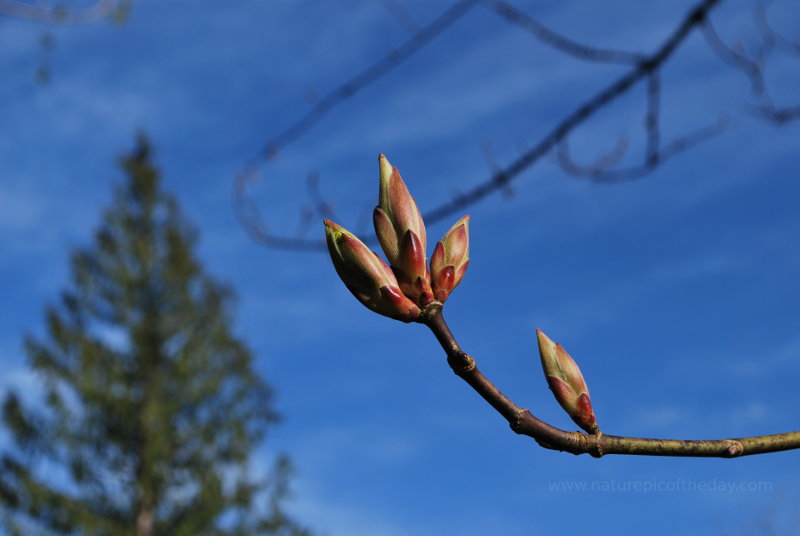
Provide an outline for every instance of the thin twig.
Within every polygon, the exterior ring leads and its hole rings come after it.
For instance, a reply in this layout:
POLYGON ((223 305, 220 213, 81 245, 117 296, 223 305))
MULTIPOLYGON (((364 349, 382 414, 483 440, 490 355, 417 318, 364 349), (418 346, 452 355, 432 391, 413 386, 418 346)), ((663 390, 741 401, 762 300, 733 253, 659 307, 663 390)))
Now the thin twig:
POLYGON ((320 179, 319 172, 315 170, 308 173, 306 183, 308 195, 316 215, 324 219, 333 219, 335 215, 333 205, 323 197, 319 189, 320 179))
POLYGON ((800 119, 800 105, 796 106, 788 106, 780 107, 772 105, 762 105, 756 107, 757 113, 766 120, 778 126, 800 119))
POLYGON ((481 5, 501 16, 508 22, 527 30, 543 43, 554 48, 559 51, 585 61, 634 65, 646 60, 646 55, 639 53, 620 50, 607 49, 585 45, 575 41, 550 29, 529 15, 503 0, 481 0, 481 5))
POLYGON ((274 234, 268 228, 258 205, 248 196, 246 191, 249 185, 260 182, 261 178, 257 167, 250 167, 240 172, 233 182, 234 209, 237 219, 247 230, 253 239, 271 248, 287 250, 315 252, 322 251, 325 247, 325 240, 312 240, 300 237, 287 237, 274 234))
POLYGON ((603 433, 589 434, 581 432, 569 432, 552 426, 537 418, 528 410, 519 407, 484 376, 477 367, 474 358, 463 351, 448 327, 443 317, 441 304, 434 302, 423 311, 419 321, 430 329, 446 353, 448 363, 454 372, 465 381, 508 421, 515 433, 531 437, 545 448, 579 454, 588 453, 595 457, 611 454, 660 456, 711 457, 731 458, 800 448, 800 431, 771 435, 719 440, 676 440, 641 438, 609 435, 603 433))
POLYGON ((587 178, 593 182, 609 184, 636 180, 648 174, 668 160, 681 153, 695 146, 714 138, 733 125, 731 119, 724 117, 714 123, 696 130, 678 138, 667 144, 660 147, 654 155, 647 155, 645 159, 641 164, 623 168, 613 168, 595 163, 587 166, 576 163, 570 154, 569 147, 565 139, 560 145, 556 154, 557 162, 564 171, 575 177, 587 178))
POLYGON ((765 40, 771 43, 783 51, 800 57, 800 40, 794 41, 774 30, 768 20, 767 13, 767 2, 757 2, 754 17, 757 27, 762 34, 765 40))
POLYGON ((647 84, 647 111, 645 119, 645 126, 647 138, 647 142, 645 154, 645 159, 648 165, 653 166, 657 166, 660 158, 660 109, 661 105, 660 100, 660 78, 658 73, 653 73, 648 77, 647 84))
POLYGON ((451 26, 469 11, 478 0, 458 0, 439 16, 381 59, 320 98, 309 111, 287 128, 271 138, 263 145, 260 151, 248 160, 233 181, 233 202, 235 214, 241 225, 246 229, 253 239, 269 247, 277 249, 301 251, 319 251, 325 248, 325 240, 311 240, 300 237, 289 237, 277 235, 270 232, 258 206, 249 197, 247 193, 248 185, 260 181, 258 167, 263 159, 270 160, 276 157, 283 148, 297 139, 309 130, 334 108, 350 98, 394 69, 417 52, 451 26))
POLYGON ((478 0, 459 0, 439 16, 381 59, 321 97, 308 112, 287 128, 271 138, 263 145, 262 149, 245 164, 245 169, 255 166, 264 158, 272 159, 287 145, 293 142, 309 130, 334 108, 350 98, 394 69, 438 36, 468 12, 478 0))
POLYGON ((756 96, 762 96, 765 92, 765 85, 763 71, 758 62, 753 60, 734 50, 724 42, 716 31, 710 18, 707 18, 703 25, 703 32, 707 42, 712 50, 717 54, 717 56, 729 65, 743 72, 750 79, 752 93, 756 96))
POLYGON ((380 0, 380 2, 383 6, 398 22, 402 26, 410 33, 413 34, 419 31, 419 26, 413 18, 401 4, 394 0, 380 0))
POLYGON ((116 0, 99 0, 89 7, 76 9, 60 7, 55 8, 9 0, 0 0, 0 15, 44 24, 57 25, 77 25, 95 22, 105 18, 113 11, 117 4, 116 0))
POLYGON ((722 0, 703 0, 690 11, 676 29, 656 51, 624 75, 607 86, 572 112, 560 122, 536 144, 507 167, 465 193, 461 198, 441 205, 423 216, 426 222, 436 222, 462 210, 465 206, 473 204, 502 188, 542 158, 574 129, 583 123, 600 109, 627 91, 633 85, 657 70, 687 38, 698 25, 702 24, 708 14, 722 0))
MULTIPOLYGON (((558 123, 535 144, 525 151, 509 165, 493 173, 484 181, 424 214, 425 220, 431 224, 452 215, 498 191, 508 188, 511 182, 556 147, 577 127, 584 123, 599 110, 626 92, 637 83, 656 73, 696 28, 703 23, 708 15, 723 0, 703 0, 694 6, 657 50, 637 62, 628 72, 584 102, 558 123)), ((268 232, 257 208, 247 199, 246 190, 249 172, 258 165, 258 160, 262 154, 274 154, 275 148, 291 141, 318 121, 320 117, 315 108, 291 127, 270 140, 259 155, 250 160, 244 171, 237 176, 234 186, 234 203, 237 217, 254 239, 269 247, 302 251, 324 251, 325 245, 323 240, 300 240, 273 235, 268 232)), ((351 96, 353 89, 361 89, 374 78, 392 69, 396 64, 391 55, 362 73, 322 99, 328 103, 320 108, 322 114, 326 113, 330 107, 351 96), (344 97, 340 97, 341 88, 348 88, 350 92, 344 97), (359 84, 354 84, 354 80, 359 80, 359 84)), ((437 20, 421 32, 429 31, 428 37, 422 40, 415 36, 399 49, 405 51, 404 59, 443 30, 469 9, 477 0, 470 2, 458 2, 437 20)), ((375 243, 367 238, 366 243, 375 243)))

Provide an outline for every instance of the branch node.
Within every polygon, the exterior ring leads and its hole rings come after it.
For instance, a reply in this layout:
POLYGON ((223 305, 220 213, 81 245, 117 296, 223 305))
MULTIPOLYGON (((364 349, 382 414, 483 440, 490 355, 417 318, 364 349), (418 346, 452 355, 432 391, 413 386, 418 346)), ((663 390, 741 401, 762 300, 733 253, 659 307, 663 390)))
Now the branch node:
POLYGON ((599 429, 595 434, 585 436, 590 442, 588 453, 593 457, 597 458, 601 458, 605 453, 602 444, 602 433, 599 429))
POLYGON ((524 414, 528 413, 528 409, 520 408, 515 414, 513 418, 509 420, 509 424, 512 430, 517 434, 522 434, 522 422, 524 414))
POLYGON ((742 455, 744 451, 743 445, 738 441, 734 440, 730 440, 730 443, 725 452, 726 456, 732 458, 738 457, 742 455))
POLYGON ((473 358, 463 351, 458 351, 453 354, 447 356, 448 363, 457 376, 464 376, 476 368, 476 364, 473 358))
POLYGON ((427 324, 433 321, 435 317, 440 316, 443 306, 442 302, 437 301, 433 301, 422 309, 421 313, 417 320, 418 323, 427 324))

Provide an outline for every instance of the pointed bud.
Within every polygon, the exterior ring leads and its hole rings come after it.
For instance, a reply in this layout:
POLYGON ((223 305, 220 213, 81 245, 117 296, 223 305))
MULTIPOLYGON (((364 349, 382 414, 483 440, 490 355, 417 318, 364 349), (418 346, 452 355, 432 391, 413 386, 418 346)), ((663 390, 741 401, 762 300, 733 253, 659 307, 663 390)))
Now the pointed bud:
POLYGON ((598 428, 591 403, 587 385, 576 363, 560 344, 556 344, 537 328, 538 342, 542 365, 549 387, 560 405, 579 426, 589 433, 596 433, 598 428))
POLYGON ((415 320, 420 315, 420 309, 402 293, 394 273, 383 261, 354 235, 341 226, 328 220, 324 220, 326 231, 326 239, 330 255, 337 273, 351 293, 363 304, 373 311, 386 316, 407 322, 415 320))
POLYGON ((450 293, 460 282, 463 277, 469 263, 469 240, 468 225, 470 216, 466 215, 459 220, 445 235, 437 244, 431 257, 430 268, 432 280, 432 290, 436 299, 443 302, 447 299, 450 293))
POLYGON ((411 196, 396 167, 393 167, 382 153, 379 157, 380 178, 379 203, 372 214, 377 237, 388 260, 400 283, 403 293, 420 306, 425 306, 433 299, 426 264, 426 231, 419 209, 411 196))

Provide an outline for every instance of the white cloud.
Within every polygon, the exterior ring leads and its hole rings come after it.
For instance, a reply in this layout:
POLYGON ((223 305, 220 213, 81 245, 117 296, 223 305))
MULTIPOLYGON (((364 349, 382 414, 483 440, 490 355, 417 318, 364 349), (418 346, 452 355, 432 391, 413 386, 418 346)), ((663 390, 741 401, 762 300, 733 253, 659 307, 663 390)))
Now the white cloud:
POLYGON ((296 499, 290 500, 290 511, 299 519, 309 524, 317 533, 328 536, 412 536, 419 536, 419 534, 397 526, 393 521, 384 518, 377 512, 344 502, 334 495, 318 491, 312 483, 300 478, 294 482, 293 487, 296 491, 296 499))
POLYGON ((800 338, 787 341, 773 349, 766 349, 757 357, 750 354, 733 357, 726 359, 726 366, 722 370, 738 379, 745 381, 751 381, 756 378, 762 379, 779 378, 789 370, 795 370, 800 362, 800 338))
POLYGON ((729 409, 728 412, 728 419, 735 428, 744 428, 750 425, 762 423, 769 420, 771 411, 768 405, 760 401, 752 400, 742 405, 729 409))
POLYGON ((632 424, 633 428, 654 429, 658 430, 671 427, 682 421, 687 421, 690 416, 690 412, 683 408, 675 406, 663 405, 652 407, 638 407, 635 411, 632 424))

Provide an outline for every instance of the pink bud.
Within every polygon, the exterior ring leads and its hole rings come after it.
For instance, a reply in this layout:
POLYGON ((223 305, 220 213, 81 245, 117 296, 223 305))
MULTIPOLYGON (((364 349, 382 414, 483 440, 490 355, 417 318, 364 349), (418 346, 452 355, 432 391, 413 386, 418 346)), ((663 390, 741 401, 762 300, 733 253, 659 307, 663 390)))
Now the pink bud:
POLYGON ((469 215, 461 218, 445 235, 437 244, 431 257, 430 268, 433 292, 436 299, 442 302, 446 300, 450 293, 460 282, 463 277, 469 262, 469 235, 468 231, 469 215))
POLYGON ((379 157, 380 178, 379 203, 372 214, 378 240, 399 282, 402 292, 419 306, 423 307, 433 299, 426 264, 426 231, 419 209, 410 194, 397 169, 391 165, 382 153, 379 157))
POLYGON ((383 210, 393 226, 398 237, 403 237, 408 230, 413 230, 420 240, 424 251, 426 247, 426 238, 424 222, 415 201, 409 192, 396 167, 392 167, 385 155, 381 154, 379 158, 380 177, 379 196, 379 207, 383 210))
POLYGON ((415 320, 420 314, 420 308, 402 293, 394 273, 383 261, 354 235, 341 226, 328 220, 324 220, 326 231, 326 239, 330 255, 337 273, 350 291, 361 303, 379 314, 407 322, 415 320))
POLYGON ((588 388, 579 368, 575 362, 563 348, 548 338, 542 331, 537 329, 538 342, 542 366, 549 386, 559 404, 570 416, 574 422, 589 433, 596 433, 598 428, 590 399, 588 388))
POLYGON ((418 238, 414 232, 409 229, 401 242, 396 264, 392 263, 392 269, 397 277, 402 292, 413 301, 422 307, 431 302, 433 295, 427 273, 425 253, 418 238))
POLYGON ((392 223, 387 215, 380 206, 376 206, 373 212, 373 221, 377 237, 387 257, 390 261, 397 258, 399 254, 400 241, 392 223))

